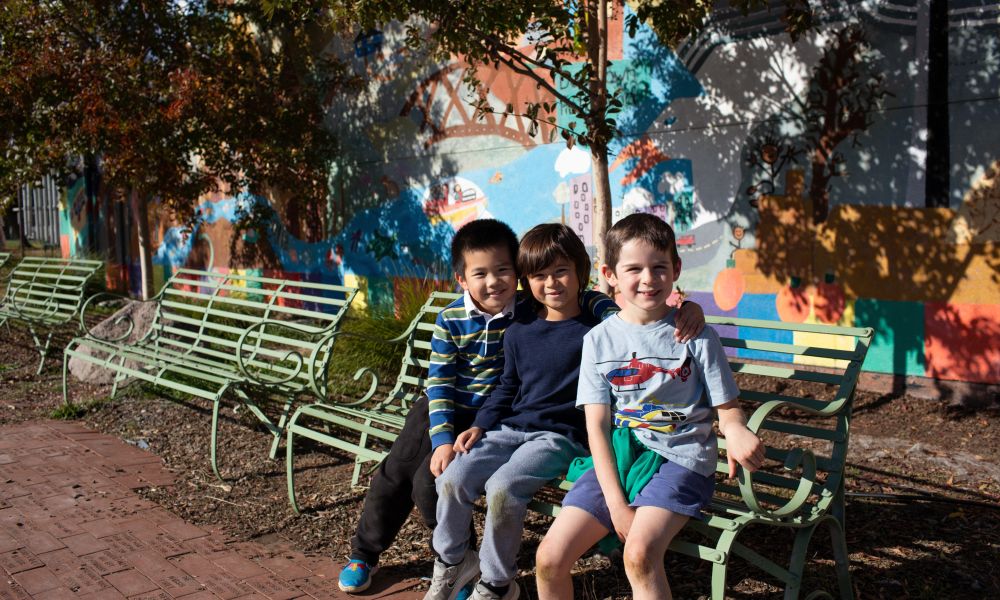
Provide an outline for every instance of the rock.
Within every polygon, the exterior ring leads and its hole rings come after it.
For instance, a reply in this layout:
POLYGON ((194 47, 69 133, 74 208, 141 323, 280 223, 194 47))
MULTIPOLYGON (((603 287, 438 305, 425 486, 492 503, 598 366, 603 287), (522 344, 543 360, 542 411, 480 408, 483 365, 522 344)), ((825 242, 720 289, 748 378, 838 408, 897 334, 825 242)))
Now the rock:
MULTIPOLYGON (((133 301, 96 326, 91 331, 91 335, 100 338, 114 338, 123 334, 128 330, 130 319, 134 326, 126 341, 130 343, 135 342, 145 334, 149 329, 155 316, 157 303, 149 302, 137 302, 133 301)), ((69 360, 68 368, 70 373, 77 379, 84 382, 100 384, 109 384, 113 383, 115 375, 113 371, 92 363, 81 360, 74 357, 69 360)), ((80 346, 79 353, 90 355, 94 353, 92 349, 80 346)))

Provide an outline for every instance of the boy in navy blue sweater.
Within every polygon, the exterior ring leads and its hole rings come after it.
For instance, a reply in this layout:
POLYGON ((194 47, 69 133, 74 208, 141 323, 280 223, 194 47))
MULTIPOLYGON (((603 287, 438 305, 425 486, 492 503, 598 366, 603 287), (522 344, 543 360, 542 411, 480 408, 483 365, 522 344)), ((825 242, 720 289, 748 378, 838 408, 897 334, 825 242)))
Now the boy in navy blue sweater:
POLYGON ((583 337, 597 322, 596 318, 581 311, 579 297, 590 273, 590 261, 584 246, 572 230, 562 224, 544 224, 531 229, 522 239, 517 263, 523 287, 530 288, 534 304, 521 306, 503 338, 504 369, 498 385, 476 414, 472 427, 459 435, 454 445, 458 454, 435 483, 439 496, 433 546, 440 559, 435 561, 434 576, 425 600, 450 600, 481 571, 482 576, 471 597, 475 600, 511 600, 518 597, 519 589, 513 582, 528 501, 546 482, 564 473, 573 458, 585 454, 586 423, 575 405, 577 382, 583 337), (479 557, 469 546, 469 529, 474 503, 485 491, 488 505, 484 534, 479 557))

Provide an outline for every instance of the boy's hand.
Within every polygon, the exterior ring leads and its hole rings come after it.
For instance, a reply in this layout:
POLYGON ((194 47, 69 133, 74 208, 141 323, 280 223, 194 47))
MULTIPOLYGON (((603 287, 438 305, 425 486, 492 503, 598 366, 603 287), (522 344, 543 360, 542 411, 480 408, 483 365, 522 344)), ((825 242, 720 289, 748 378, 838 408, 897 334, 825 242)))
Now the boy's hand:
POLYGON ((433 451, 430 463, 430 469, 435 478, 440 476, 448 465, 456 456, 451 444, 442 444, 433 451))
POLYGON ((729 428, 725 435, 726 439, 726 451, 729 467, 729 478, 735 477, 737 469, 737 463, 752 473, 763 465, 765 458, 765 448, 760 439, 752 432, 744 426, 735 426, 729 428))
POLYGON ((685 343, 698 336, 706 325, 704 312, 701 306, 694 302, 684 302, 679 309, 675 321, 676 326, 675 335, 676 340, 681 343, 685 343))
POLYGON ((479 427, 472 427, 458 435, 453 450, 458 453, 467 453, 475 444, 482 437, 483 429, 479 427))
POLYGON ((610 515, 617 535, 621 542, 625 542, 632 525, 637 510, 626 503, 614 508, 609 507, 610 515))

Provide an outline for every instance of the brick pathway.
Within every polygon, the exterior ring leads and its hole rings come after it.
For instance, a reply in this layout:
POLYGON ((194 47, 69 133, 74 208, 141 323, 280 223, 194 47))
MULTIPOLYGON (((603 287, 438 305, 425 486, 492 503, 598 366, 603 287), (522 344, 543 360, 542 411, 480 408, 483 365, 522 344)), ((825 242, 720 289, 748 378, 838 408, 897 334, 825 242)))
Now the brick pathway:
MULTIPOLYGON (((74 423, 44 422, 0 427, 0 600, 117 599, 165 600, 264 599, 276 600, 353 598, 335 588, 339 565, 329 558, 306 557, 285 543, 268 544, 233 542, 219 531, 196 527, 133 492, 136 488, 173 485, 173 478, 156 456, 74 423)), ((377 580, 383 588, 362 597, 408 600, 421 598, 423 594, 413 589, 414 580, 391 583, 377 580)))

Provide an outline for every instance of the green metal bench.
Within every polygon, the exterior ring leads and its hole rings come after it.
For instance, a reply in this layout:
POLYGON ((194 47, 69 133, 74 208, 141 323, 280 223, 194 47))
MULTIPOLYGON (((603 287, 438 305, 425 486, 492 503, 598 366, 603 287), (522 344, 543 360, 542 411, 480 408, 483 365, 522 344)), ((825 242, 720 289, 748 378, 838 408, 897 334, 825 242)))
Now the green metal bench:
POLYGON ((20 322, 28 327, 40 357, 37 374, 41 373, 53 334, 57 328, 71 321, 80 314, 88 282, 103 266, 102 261, 92 260, 34 257, 24 257, 12 270, 7 277, 7 287, 0 303, 0 326, 9 322, 20 322), (49 331, 42 344, 39 331, 49 331))
MULTIPOLYGON (((112 396, 116 395, 119 383, 129 377, 213 402, 210 449, 212 470, 221 479, 217 461, 218 420, 221 401, 229 391, 274 435, 269 456, 274 457, 293 402, 300 393, 307 392, 324 399, 327 394, 327 369, 338 327, 358 289, 352 287, 261 277, 234 273, 223 274, 183 268, 174 274, 155 297, 147 301, 156 304, 152 324, 137 341, 127 342, 135 324, 126 322, 126 331, 112 338, 101 338, 90 332, 69 342, 64 352, 63 385, 64 400, 69 403, 67 368, 71 356, 115 372, 112 396), (267 416, 257 398, 275 397, 281 408, 277 423, 267 416)), ((102 294, 89 299, 81 312, 81 328, 86 308, 99 298, 114 295, 102 294)))
MULTIPOLYGON (((841 598, 853 598, 845 536, 844 484, 852 401, 862 364, 874 332, 871 328, 838 327, 735 318, 707 317, 707 323, 718 328, 736 327, 739 337, 720 335, 724 346, 737 351, 729 360, 733 371, 757 379, 752 388, 775 388, 780 392, 740 391, 750 428, 765 442, 768 467, 752 474, 740 468, 736 482, 729 480, 724 437, 719 439, 720 454, 717 471, 724 475, 717 481, 716 492, 704 521, 691 520, 671 546, 671 551, 712 562, 711 598, 718 600, 725 598, 727 569, 735 556, 783 582, 786 598, 797 598, 801 592, 809 542, 818 528, 827 527, 831 536, 841 598), (739 534, 752 525, 767 525, 794 530, 794 541, 787 567, 737 541, 739 534), (766 352, 767 362, 742 358, 749 351, 766 352), (809 392, 797 393, 794 382, 807 382, 809 392), (787 338, 784 342, 758 340, 787 338), (779 356, 792 362, 775 361, 779 356)), ((530 508, 554 516, 560 510, 556 501, 537 499, 530 508)), ((815 591, 808 598, 832 598, 826 591, 815 591)), ((573 485, 564 481, 554 482, 554 486, 566 491, 573 485)))
POLYGON ((11 255, 10 253, 0 252, 0 268, 1 270, 9 259, 11 255))
POLYGON ((394 387, 380 400, 375 399, 379 383, 377 375, 369 368, 361 368, 353 375, 356 381, 367 375, 371 378, 370 388, 359 400, 343 403, 322 402, 299 407, 289 421, 286 431, 286 477, 289 501, 295 511, 299 513, 294 484, 294 460, 295 436, 301 436, 354 455, 356 460, 351 484, 357 485, 362 472, 362 465, 372 461, 378 464, 388 452, 387 445, 393 442, 402 428, 409 406, 423 394, 435 321, 437 314, 461 295, 452 293, 432 292, 404 332, 390 342, 399 342, 405 340, 406 346, 394 387), (372 442, 381 442, 381 448, 372 442))
MULTIPOLYGON (((800 597, 809 543, 818 528, 826 527, 831 534, 840 598, 853 598, 845 536, 844 483, 852 402, 860 370, 874 333, 871 328, 840 327, 709 316, 707 322, 720 329, 722 344, 730 350, 730 364, 735 372, 756 380, 748 387, 781 390, 772 393, 748 389, 741 392, 750 427, 765 441, 768 466, 752 475, 741 469, 735 483, 721 475, 705 521, 692 521, 672 544, 671 551, 712 562, 711 598, 721 600, 725 597, 727 569, 735 556, 783 582, 787 599, 800 597), (770 525, 795 532, 787 567, 737 541, 738 534, 752 525, 770 525), (807 392, 796 393, 796 381, 811 386, 807 392), (759 353, 756 360, 744 358, 751 352, 759 353)), ((435 294, 404 334, 408 347, 396 386, 383 401, 366 408, 318 403, 300 408, 288 423, 286 450, 286 474, 290 504, 298 511, 294 486, 294 436, 302 436, 352 454, 357 457, 352 482, 357 485, 362 462, 381 460, 388 451, 370 446, 373 440, 391 444, 401 427, 408 406, 422 391, 434 315, 455 298, 456 294, 435 294)), ((531 503, 534 510, 552 516, 559 512, 559 495, 573 484, 556 480, 531 503)), ((728 474, 724 439, 720 438, 719 473, 728 474)), ((809 599, 833 597, 823 590, 808 594, 809 599)), ((376 381, 371 389, 356 405, 372 399, 376 381)))

